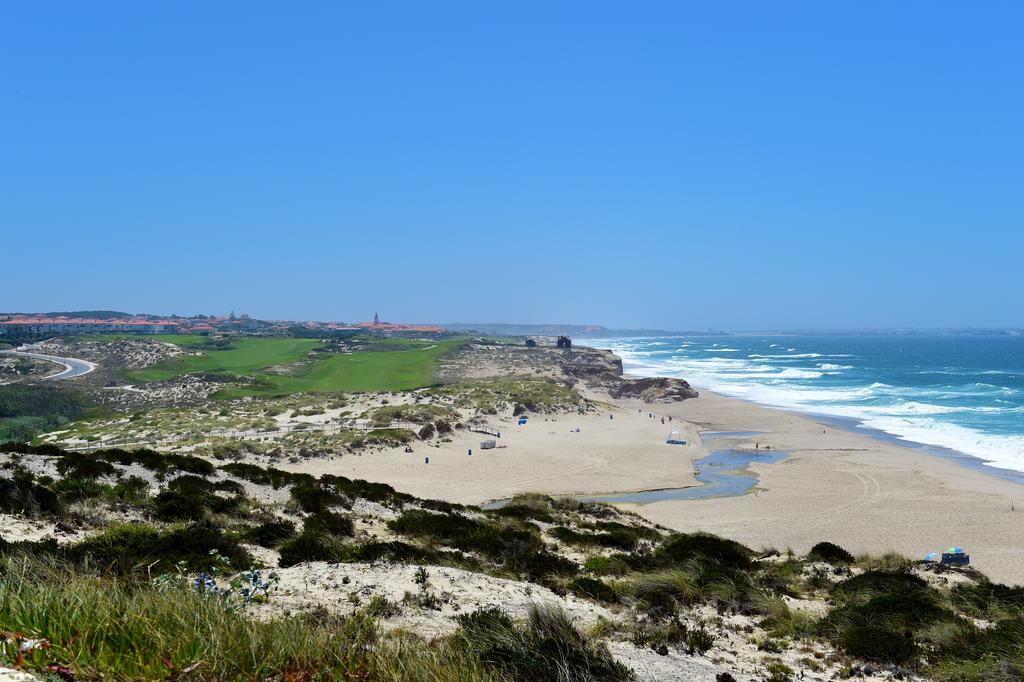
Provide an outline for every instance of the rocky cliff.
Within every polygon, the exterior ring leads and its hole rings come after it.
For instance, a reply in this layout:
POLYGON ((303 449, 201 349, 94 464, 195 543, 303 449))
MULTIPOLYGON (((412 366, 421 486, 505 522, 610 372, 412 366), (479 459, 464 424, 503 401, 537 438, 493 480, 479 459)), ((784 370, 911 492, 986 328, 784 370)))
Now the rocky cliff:
POLYGON ((698 393, 684 380, 673 378, 659 377, 635 379, 623 378, 622 359, 610 351, 585 347, 577 347, 569 351, 563 351, 559 363, 565 375, 607 389, 611 398, 638 398, 647 403, 670 403, 698 397, 698 393))
POLYGON ((698 392, 682 379, 659 377, 652 378, 630 379, 621 379, 616 385, 609 387, 608 392, 612 398, 638 398, 647 403, 670 403, 699 397, 698 392))

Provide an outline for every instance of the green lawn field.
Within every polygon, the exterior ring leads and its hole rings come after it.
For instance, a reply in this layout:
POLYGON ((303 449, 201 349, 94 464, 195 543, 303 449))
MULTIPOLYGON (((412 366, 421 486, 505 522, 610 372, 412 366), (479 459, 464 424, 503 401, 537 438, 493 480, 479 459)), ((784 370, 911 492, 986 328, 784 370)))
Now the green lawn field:
MULTIPOLYGON (((261 369, 302 359, 314 348, 320 346, 321 342, 315 339, 273 338, 242 338, 233 341, 230 350, 204 350, 202 355, 185 357, 129 373, 131 380, 139 382, 159 381, 194 372, 228 373, 243 376, 251 375, 261 369)), ((179 343, 171 334, 160 339, 173 343, 179 343)), ((180 345, 195 345, 188 343, 180 345)))
MULTIPOLYGON (((436 343, 382 338, 377 346, 386 349, 357 352, 349 354, 329 353, 315 354, 312 361, 295 375, 271 374, 261 371, 269 367, 305 359, 311 351, 322 343, 314 339, 270 338, 242 338, 234 341, 232 348, 225 350, 204 350, 203 355, 181 358, 152 367, 127 373, 128 380, 138 383, 163 380, 194 372, 224 373, 256 378, 260 382, 257 386, 221 391, 216 397, 231 398, 253 395, 275 396, 303 392, 323 393, 332 392, 357 392, 413 389, 433 384, 438 358, 465 342, 459 339, 441 341, 436 343)), ((163 336, 162 340, 179 343, 173 336, 163 336)), ((180 345, 193 345, 188 338, 180 345)))

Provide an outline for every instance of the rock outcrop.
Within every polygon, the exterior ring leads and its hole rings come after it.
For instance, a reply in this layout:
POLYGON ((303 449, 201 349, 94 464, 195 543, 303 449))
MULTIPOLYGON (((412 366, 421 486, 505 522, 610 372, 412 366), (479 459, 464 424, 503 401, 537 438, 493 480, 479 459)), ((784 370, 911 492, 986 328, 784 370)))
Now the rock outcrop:
POLYGON ((613 398, 638 398, 647 403, 670 403, 698 397, 698 392, 691 387, 686 381, 674 378, 652 377, 653 378, 629 379, 622 379, 615 385, 609 388, 608 393, 613 398))
POLYGON ((563 373, 567 376, 593 383, 599 383, 620 380, 623 371, 622 360, 612 352, 607 350, 584 347, 576 347, 572 349, 557 351, 560 355, 559 362, 563 373))

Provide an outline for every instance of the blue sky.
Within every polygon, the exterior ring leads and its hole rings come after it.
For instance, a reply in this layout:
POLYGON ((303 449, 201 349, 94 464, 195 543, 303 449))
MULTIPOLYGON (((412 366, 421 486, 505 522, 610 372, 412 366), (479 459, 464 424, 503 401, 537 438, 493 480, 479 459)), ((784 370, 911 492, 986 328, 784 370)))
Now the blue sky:
POLYGON ((0 4, 0 216, 3 271, 0 311, 103 308, 185 314, 236 311, 269 318, 365 319, 378 309, 387 320, 568 322, 692 329, 985 325, 1024 326, 1024 41, 1019 40, 1024 6, 1017 2, 423 3, 98 2, 0 4))

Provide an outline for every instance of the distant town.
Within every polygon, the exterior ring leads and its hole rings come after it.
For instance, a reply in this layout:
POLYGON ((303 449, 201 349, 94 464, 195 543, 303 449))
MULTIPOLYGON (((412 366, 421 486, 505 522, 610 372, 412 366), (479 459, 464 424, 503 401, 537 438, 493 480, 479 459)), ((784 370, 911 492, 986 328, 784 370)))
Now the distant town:
POLYGON ((441 326, 385 322, 375 313, 372 321, 354 323, 281 320, 258 320, 246 314, 219 316, 168 317, 149 315, 134 315, 112 311, 83 311, 79 313, 43 314, 0 314, 0 335, 13 336, 64 333, 199 334, 243 333, 257 335, 293 335, 297 333, 308 333, 314 335, 345 335, 363 332, 390 333, 438 334, 445 331, 441 326))
POLYGON ((709 329, 703 330, 671 331, 651 328, 611 329, 602 325, 562 324, 461 323, 417 324, 385 321, 375 312, 371 321, 354 322, 303 320, 261 320, 246 314, 171 316, 127 313, 118 311, 96 310, 43 313, 0 313, 0 337, 26 338, 55 334, 89 333, 108 334, 175 334, 222 335, 335 337, 366 333, 399 336, 453 336, 471 334, 507 337, 527 336, 592 338, 662 336, 802 335, 828 335, 841 334, 911 336, 924 335, 982 336, 999 335, 1024 336, 1024 328, 936 328, 930 329, 900 328, 765 330, 727 331, 709 329))

